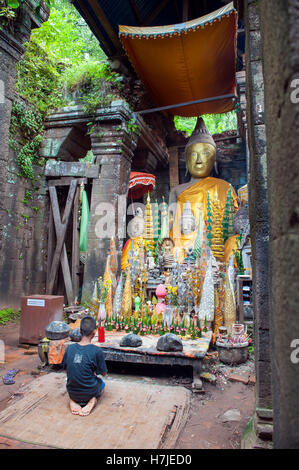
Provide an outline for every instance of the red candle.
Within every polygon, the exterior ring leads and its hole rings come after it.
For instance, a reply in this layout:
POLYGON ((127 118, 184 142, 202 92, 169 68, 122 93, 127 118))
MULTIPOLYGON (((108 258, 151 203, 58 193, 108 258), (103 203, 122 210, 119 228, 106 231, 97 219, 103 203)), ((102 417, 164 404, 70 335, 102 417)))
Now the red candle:
POLYGON ((98 326, 98 342, 101 343, 105 342, 105 331, 104 326, 100 326, 99 328, 98 326))

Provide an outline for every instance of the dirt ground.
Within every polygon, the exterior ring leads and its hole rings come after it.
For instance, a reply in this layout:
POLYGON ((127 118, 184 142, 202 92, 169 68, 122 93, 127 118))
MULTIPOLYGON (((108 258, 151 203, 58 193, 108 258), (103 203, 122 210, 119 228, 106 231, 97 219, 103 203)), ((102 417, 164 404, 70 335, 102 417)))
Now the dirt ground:
MULTIPOLYGON (((253 413, 254 405, 254 363, 250 361, 243 365, 232 368, 220 364, 212 353, 206 360, 204 372, 211 372, 214 383, 204 381, 205 394, 192 394, 190 411, 186 425, 179 435, 175 448, 180 449, 236 449, 240 448, 241 435, 243 430, 253 413), (237 410, 235 417, 223 415, 231 410, 237 410), (229 379, 232 374, 234 378, 236 382, 229 379), (246 384, 250 375, 251 382, 246 384)), ((17 323, 10 322, 5 325, 0 325, 0 338, 5 344, 5 364, 0 365, 0 412, 8 406, 12 400, 22 396, 24 386, 41 374, 45 374, 50 368, 42 369, 36 346, 30 346, 29 350, 24 347, 18 347, 19 327, 17 323), (10 369, 20 369, 14 379, 16 384, 4 385, 2 376, 10 369)), ((142 372, 131 369, 108 367, 109 374, 125 380, 158 383, 174 386, 182 385, 191 390, 192 379, 190 373, 182 370, 170 370, 156 373, 153 367, 145 376, 144 368, 142 372)), ((0 449, 34 449, 43 447, 23 443, 2 437, 0 437, 0 449)))

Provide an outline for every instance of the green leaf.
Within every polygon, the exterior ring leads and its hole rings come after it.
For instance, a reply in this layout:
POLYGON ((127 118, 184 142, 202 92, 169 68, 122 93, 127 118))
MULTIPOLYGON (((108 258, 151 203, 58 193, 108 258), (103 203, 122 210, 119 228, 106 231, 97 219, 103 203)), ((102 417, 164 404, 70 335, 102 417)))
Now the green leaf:
POLYGON ((7 2, 6 2, 8 7, 14 9, 18 8, 20 5, 19 1, 17 0, 7 0, 7 2))

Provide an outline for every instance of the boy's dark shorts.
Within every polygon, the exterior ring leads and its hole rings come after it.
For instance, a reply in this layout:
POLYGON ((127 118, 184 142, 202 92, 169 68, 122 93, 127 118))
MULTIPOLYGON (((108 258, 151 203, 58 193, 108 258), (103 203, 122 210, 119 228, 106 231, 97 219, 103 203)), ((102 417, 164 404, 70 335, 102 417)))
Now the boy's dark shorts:
POLYGON ((98 393, 95 395, 89 397, 85 396, 78 400, 78 396, 77 395, 75 396, 71 393, 73 392, 69 392, 69 396, 71 400, 78 404, 82 407, 86 406, 90 399, 94 397, 98 398, 100 397, 105 386, 105 382, 102 379, 98 378, 99 382, 99 386, 98 393))

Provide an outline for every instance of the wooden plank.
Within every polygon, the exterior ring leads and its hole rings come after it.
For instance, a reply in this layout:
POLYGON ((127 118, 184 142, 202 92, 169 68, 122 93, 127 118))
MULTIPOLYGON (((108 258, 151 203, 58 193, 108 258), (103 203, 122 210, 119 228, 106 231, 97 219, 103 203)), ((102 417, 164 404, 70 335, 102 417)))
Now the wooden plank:
POLYGON ((135 2, 135 0, 129 0, 131 7, 134 13, 136 18, 139 23, 140 26, 141 24, 142 26, 143 22, 141 15, 135 2))
POLYGON ((45 176, 50 177, 61 177, 70 176, 75 177, 98 178, 99 176, 99 164, 91 164, 87 162, 66 162, 62 161, 48 160, 46 165, 45 172, 45 176))
POLYGON ((68 261, 66 247, 64 243, 62 250, 60 261, 63 274, 64 282, 66 291, 66 295, 68 300, 68 305, 72 305, 74 301, 74 297, 72 281, 71 274, 68 261))
MULTIPOLYGON (((73 177, 62 177, 56 180, 48 180, 48 187, 57 186, 69 186, 74 179, 73 177)), ((76 178, 79 185, 81 183, 85 184, 87 183, 87 179, 85 178, 76 178)))
POLYGON ((179 184, 179 177, 178 156, 178 148, 176 147, 170 147, 169 150, 169 171, 170 185, 170 189, 174 188, 176 186, 179 184))
POLYGON ((80 257, 80 243, 79 210, 79 205, 80 187, 77 188, 74 200, 73 211, 73 223, 72 246, 72 282, 74 299, 78 297, 79 291, 79 279, 80 257))
POLYGON ((98 23, 95 21, 92 13, 90 13, 90 9, 87 9, 83 2, 81 1, 79 5, 79 7, 82 12, 85 16, 86 21, 93 32, 102 44, 106 50, 106 52, 109 56, 112 55, 112 50, 106 39, 104 37, 101 31, 98 26, 98 23))
POLYGON ((52 261, 53 256, 55 249, 55 231, 53 215, 52 208, 50 204, 49 222, 48 231, 48 240, 47 261, 47 272, 46 289, 46 293, 49 294, 49 286, 50 272, 52 261))
POLYGON ((66 204, 63 216, 61 222, 60 217, 60 213, 56 189, 54 186, 49 188, 54 220, 55 227, 56 231, 57 242, 54 254, 50 272, 48 288, 49 288, 49 293, 53 293, 53 287, 55 279, 59 265, 61 254, 65 240, 67 227, 69 220, 78 180, 74 179, 71 183, 69 190, 66 204))
POLYGON ((144 22, 144 26, 146 26, 151 25, 151 24, 159 14, 166 6, 169 2, 171 0, 162 0, 151 14, 146 18, 144 22))
POLYGON ((0 413, 0 435, 15 439, 53 447, 74 449, 147 449, 174 448, 179 435, 186 423, 190 407, 191 392, 183 387, 176 387, 137 381, 122 380, 110 377, 105 378, 106 385, 104 394, 95 408, 86 419, 72 414, 69 409, 69 400, 66 388, 65 373, 52 373, 36 379, 25 387, 23 397, 13 401, 11 405, 0 413))
POLYGON ((188 21, 189 13, 189 0, 183 0, 183 9, 182 20, 183 22, 187 22, 188 21))
POLYGON ((121 54, 123 53, 123 50, 117 34, 113 28, 103 9, 101 7, 97 0, 86 0, 87 5, 89 4, 90 7, 93 11, 95 15, 98 19, 102 26, 105 30, 110 40, 113 44, 117 51, 121 54))

